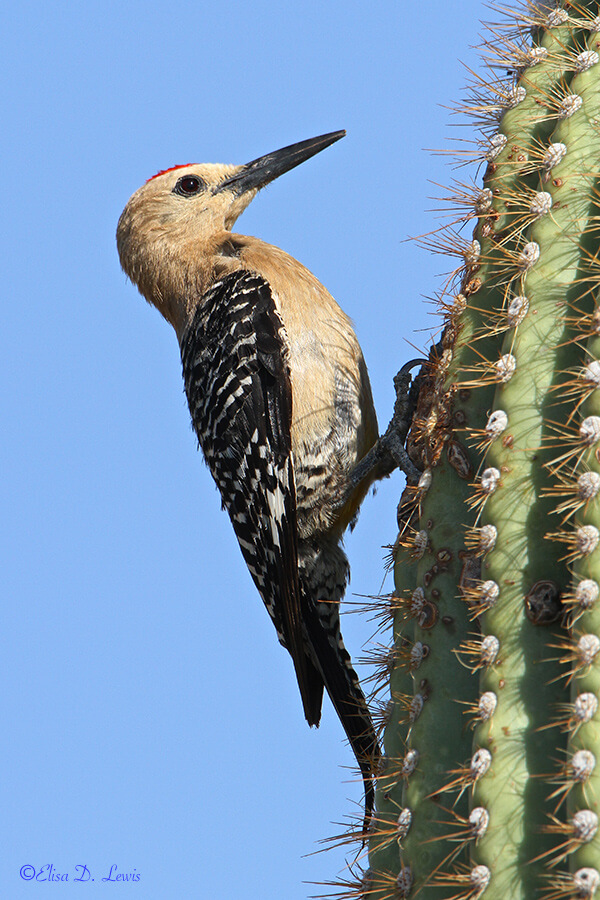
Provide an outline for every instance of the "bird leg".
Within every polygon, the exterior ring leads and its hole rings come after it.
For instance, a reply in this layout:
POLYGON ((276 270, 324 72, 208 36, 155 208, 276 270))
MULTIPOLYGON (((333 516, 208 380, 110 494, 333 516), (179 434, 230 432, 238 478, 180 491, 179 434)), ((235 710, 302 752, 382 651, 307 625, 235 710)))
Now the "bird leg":
POLYGON ((413 359, 403 366, 394 378, 396 397, 392 418, 385 432, 366 455, 354 468, 350 474, 340 505, 341 507, 361 482, 371 474, 377 466, 380 473, 379 477, 385 477, 398 468, 406 475, 408 484, 416 484, 422 474, 410 458, 405 446, 406 438, 411 425, 416 406, 418 394, 424 376, 420 374, 413 380, 409 370, 418 365, 424 365, 428 361, 421 359, 413 359))

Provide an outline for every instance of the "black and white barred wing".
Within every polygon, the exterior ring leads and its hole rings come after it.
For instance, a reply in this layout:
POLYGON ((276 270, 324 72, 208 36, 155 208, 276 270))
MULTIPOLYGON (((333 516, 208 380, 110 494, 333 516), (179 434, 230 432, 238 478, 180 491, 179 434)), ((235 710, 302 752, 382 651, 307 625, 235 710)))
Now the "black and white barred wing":
POLYGON ((305 652, 298 578, 298 557, 295 489, 291 450, 291 389, 282 326, 268 283, 258 275, 242 271, 225 276, 206 293, 182 342, 183 375, 192 421, 207 463, 221 493, 222 504, 231 518, 245 561, 275 625, 280 639, 292 656, 307 718, 312 725, 318 723, 322 683, 305 652))

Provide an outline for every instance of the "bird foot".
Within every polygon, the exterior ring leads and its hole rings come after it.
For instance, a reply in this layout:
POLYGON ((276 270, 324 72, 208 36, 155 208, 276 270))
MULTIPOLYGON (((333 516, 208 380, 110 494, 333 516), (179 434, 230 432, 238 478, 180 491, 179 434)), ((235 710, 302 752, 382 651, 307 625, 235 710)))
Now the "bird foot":
POLYGON ((398 467, 406 476, 408 484, 416 484, 422 474, 409 457, 405 444, 407 435, 411 425, 416 406, 422 375, 413 379, 409 371, 417 365, 424 365, 427 361, 423 359, 413 359, 404 365, 394 378, 396 397, 392 418, 385 432, 371 449, 355 467, 350 474, 344 496, 340 503, 340 507, 361 483, 377 467, 379 477, 385 477, 398 467))
POLYGON ((391 473, 397 467, 406 475, 408 484, 413 484, 419 481, 421 472, 409 457, 405 444, 408 432, 412 423, 422 378, 419 374, 414 380, 409 371, 417 365, 424 366, 427 361, 423 359, 413 359, 406 363, 394 377, 394 384, 396 396, 392 418, 385 432, 378 440, 381 450, 382 460, 388 459, 391 473))

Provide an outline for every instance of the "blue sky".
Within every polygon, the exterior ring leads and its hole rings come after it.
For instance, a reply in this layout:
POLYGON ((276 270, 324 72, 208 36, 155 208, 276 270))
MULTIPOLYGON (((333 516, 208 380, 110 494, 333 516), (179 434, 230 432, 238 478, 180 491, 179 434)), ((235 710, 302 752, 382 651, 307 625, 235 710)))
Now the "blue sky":
MULTIPOLYGON (((128 283, 119 268, 114 239, 117 218, 131 193, 155 171, 178 163, 214 161, 241 163, 298 140, 346 127, 347 137, 262 191, 236 227, 281 246, 313 270, 353 319, 370 369, 380 422, 386 425, 393 401, 392 376, 436 326, 427 302, 452 264, 404 240, 435 227, 433 182, 448 183, 454 175, 444 160, 423 149, 447 146, 452 118, 444 106, 458 100, 465 77, 458 58, 473 65, 482 2, 416 4, 255 0, 251 3, 21 2, 4 11, 1 170, 4 244, 1 371, 1 566, 3 588, 0 666, 2 686, 0 893, 13 899, 55 897, 224 898, 303 899, 322 890, 312 884, 345 876, 342 849, 310 856, 360 808, 361 786, 351 773, 352 757, 329 703, 318 731, 306 727, 290 659, 280 646, 239 554, 237 544, 190 430, 174 333, 128 283), (69 883, 26 882, 19 870, 52 865, 69 883), (112 872, 140 874, 136 883, 102 882, 112 872), (95 879, 84 886, 72 881, 83 864, 95 879)), ((358 526, 346 543, 353 574, 349 596, 385 591, 382 547, 395 539, 395 509, 404 480, 397 473, 366 501, 358 526)), ((370 642, 374 628, 365 615, 344 618, 343 631, 355 659, 370 642)))

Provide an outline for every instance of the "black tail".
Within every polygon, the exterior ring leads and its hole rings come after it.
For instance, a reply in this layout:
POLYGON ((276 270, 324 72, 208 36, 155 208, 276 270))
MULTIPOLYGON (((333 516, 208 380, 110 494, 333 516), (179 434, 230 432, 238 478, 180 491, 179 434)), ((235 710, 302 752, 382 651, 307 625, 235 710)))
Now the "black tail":
POLYGON ((350 658, 341 638, 338 621, 338 604, 328 604, 332 609, 325 622, 315 603, 305 595, 303 617, 310 646, 328 694, 341 722, 355 756, 363 778, 365 801, 365 814, 363 828, 365 835, 373 813, 375 792, 374 779, 377 765, 380 758, 380 750, 369 710, 357 676, 352 666, 350 658))

